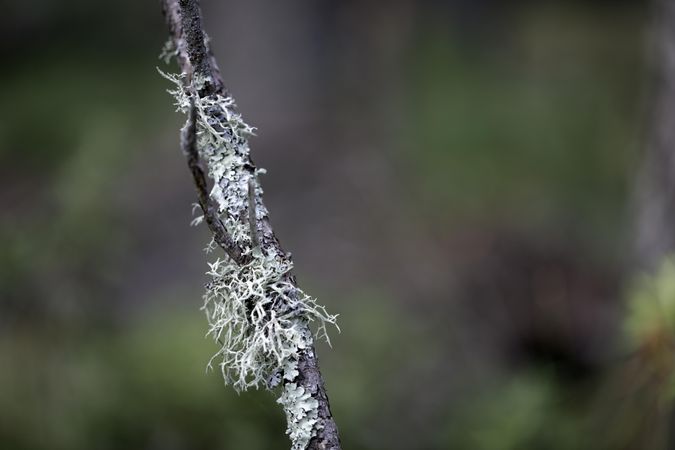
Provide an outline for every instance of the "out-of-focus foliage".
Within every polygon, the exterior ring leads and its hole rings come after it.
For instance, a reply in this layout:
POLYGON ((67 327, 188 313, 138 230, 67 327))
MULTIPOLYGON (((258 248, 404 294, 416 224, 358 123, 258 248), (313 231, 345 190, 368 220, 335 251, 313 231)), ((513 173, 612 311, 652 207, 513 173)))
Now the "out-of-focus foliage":
MULTIPOLYGON (((626 383, 624 388, 631 394, 626 397, 640 400, 632 400, 639 405, 635 408, 645 412, 644 416, 648 417, 663 429, 667 428, 669 412, 672 410, 675 391, 675 330, 673 322, 675 318, 675 259, 671 256, 665 258, 655 273, 641 275, 634 283, 628 299, 628 309, 625 321, 625 328, 629 347, 632 352, 630 359, 623 370, 626 383)), ((633 425, 630 429, 636 434, 644 431, 638 426, 633 425)), ((625 422, 631 421, 630 416, 625 422)))
POLYGON ((406 130, 411 140, 407 156, 416 168, 414 183, 438 220, 499 220, 511 226, 541 227, 570 222, 569 216, 584 217, 579 226, 608 252, 616 242, 616 224, 623 220, 623 209, 631 186, 637 134, 636 121, 641 112, 636 101, 642 69, 636 58, 644 44, 639 28, 635 26, 635 9, 620 6, 599 12, 589 9, 550 5, 542 8, 527 8, 507 12, 513 32, 496 31, 503 39, 490 48, 476 43, 466 46, 441 27, 431 27, 423 36, 423 44, 410 56, 412 122, 406 130))
POLYGON ((533 371, 513 375, 512 379, 506 379, 474 395, 462 405, 461 414, 457 414, 447 428, 447 440, 441 443, 440 448, 493 449, 528 449, 532 448, 563 449, 585 448, 588 441, 583 432, 583 406, 565 399, 551 374, 544 371, 533 371))
POLYGON ((652 274, 645 274, 636 282, 629 299, 629 309, 626 321, 627 332, 634 347, 646 345, 655 340, 665 339, 669 341, 675 339, 675 260, 671 257, 665 259, 656 273, 652 274))
MULTIPOLYGON (((320 360, 345 449, 586 449, 651 448, 669 405, 671 337, 650 341, 659 326, 670 336, 675 272, 671 261, 634 291, 627 320, 634 351, 625 363, 619 297, 606 298, 618 286, 627 242, 627 204, 637 153, 646 7, 640 2, 399 2, 203 1, 207 24, 223 74, 246 119, 260 128, 250 143, 255 160, 270 173, 261 178, 276 232, 294 257, 301 286, 341 317, 333 349, 319 347, 320 360)), ((204 368, 214 349, 200 311, 207 233, 188 227, 195 195, 178 144, 179 121, 155 69, 165 33, 157 3, 128 0, 106 4, 76 0, 68 2, 14 2, 0 21, 0 49, 4 51, 0 98, 0 448, 9 450, 148 449, 272 449, 288 447, 282 412, 266 392, 235 393, 204 368)))
POLYGON ((4 448, 19 449, 47 448, 54 449, 183 448, 207 449, 212 447, 264 449, 284 447, 285 443, 282 412, 269 407, 269 393, 255 392, 238 395, 224 388, 219 373, 205 374, 205 364, 212 350, 210 343, 204 339, 202 317, 183 312, 143 318, 137 323, 114 335, 105 332, 89 333, 85 336, 49 336, 26 330, 14 333, 14 339, 1 341, 0 401, 0 440, 4 448))

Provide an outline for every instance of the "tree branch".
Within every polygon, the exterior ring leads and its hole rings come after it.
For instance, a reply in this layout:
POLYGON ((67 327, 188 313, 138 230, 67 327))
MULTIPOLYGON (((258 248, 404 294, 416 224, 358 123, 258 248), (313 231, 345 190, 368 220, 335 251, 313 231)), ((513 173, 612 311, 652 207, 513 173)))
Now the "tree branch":
POLYGON ((182 133, 182 146, 183 150, 186 155, 188 164, 198 193, 198 199, 206 221, 209 228, 214 235, 214 240, 228 255, 234 261, 241 266, 251 261, 250 255, 244 255, 241 248, 230 236, 220 218, 218 214, 218 208, 208 194, 206 178, 199 162, 199 155, 196 143, 197 138, 196 133, 196 109, 193 99, 188 114, 188 121, 182 133))
MULTIPOLYGON (((197 0, 162 0, 164 13, 181 71, 185 73, 187 83, 191 85, 194 80, 199 80, 199 92, 194 93, 201 98, 211 95, 227 95, 218 67, 208 45, 202 26, 200 8, 197 0)), ((292 380, 284 379, 284 383, 295 383, 318 402, 318 419, 314 427, 314 435, 306 448, 313 450, 341 450, 337 427, 331 413, 328 399, 313 345, 299 351, 298 364, 298 375, 292 380)), ((196 114, 194 105, 190 111, 190 117, 183 136, 183 145, 199 196, 199 201, 210 229, 213 233, 216 241, 234 261, 239 263, 246 262, 238 245, 228 235, 223 224, 218 215, 217 206, 213 204, 207 192, 204 173, 199 163, 199 153, 196 148, 195 135, 196 114)), ((256 244, 268 251, 273 251, 279 255, 289 256, 281 247, 273 231, 267 214, 256 217, 255 211, 249 211, 248 219, 253 222, 257 221, 256 232, 252 237, 256 244)), ((249 208, 258 204, 265 211, 261 197, 251 190, 249 185, 249 208)), ((297 286, 295 278, 289 273, 284 275, 284 280, 293 286, 297 286)), ((255 166, 249 157, 247 164, 252 177, 255 173, 255 166)))
POLYGON ((255 193, 255 177, 253 176, 248 179, 248 207, 249 225, 251 237, 252 244, 253 248, 260 248, 260 242, 257 227, 257 221, 255 193))

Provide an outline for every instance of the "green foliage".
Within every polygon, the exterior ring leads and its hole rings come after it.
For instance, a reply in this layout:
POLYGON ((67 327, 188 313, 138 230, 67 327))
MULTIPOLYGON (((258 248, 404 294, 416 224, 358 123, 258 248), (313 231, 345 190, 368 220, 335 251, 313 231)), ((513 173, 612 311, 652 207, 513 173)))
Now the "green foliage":
POLYGON ((160 315, 156 314, 115 333, 101 331, 84 339, 80 337, 49 339, 45 336, 15 331, 12 339, 0 336, 0 383, 13 389, 0 389, 0 447, 15 449, 48 449, 60 450, 182 447, 201 449, 223 448, 228 449, 249 448, 259 450, 285 447, 282 413, 270 407, 272 400, 266 392, 252 392, 239 395, 223 389, 220 376, 205 374, 203 363, 210 351, 204 339, 202 321, 197 314, 177 310, 160 315))
POLYGON ((499 29, 484 38, 489 45, 458 45, 458 39, 445 28, 430 27, 409 60, 409 93, 405 119, 409 125, 400 129, 406 143, 400 154, 402 162, 430 216, 442 222, 465 220, 492 223, 497 221, 506 226, 553 229, 571 225, 594 237, 588 242, 609 254, 615 254, 616 224, 622 221, 635 157, 641 51, 639 27, 632 12, 616 8, 592 14, 581 9, 559 6, 526 8, 505 18, 516 32, 508 34, 499 29))
POLYGON ((638 347, 645 345, 655 339, 672 339, 675 335, 675 258, 671 256, 665 258, 658 270, 653 274, 644 274, 635 282, 629 297, 629 309, 626 320, 626 331, 632 345, 638 347))
POLYGON ((564 401, 564 395, 557 385, 551 373, 531 371, 517 374, 509 379, 496 383, 479 393, 473 393, 472 398, 461 405, 461 415, 453 416, 444 438, 438 448, 463 448, 477 450, 489 450, 493 449, 510 450, 544 448, 554 450, 587 448, 581 444, 588 441, 584 437, 583 416, 578 409, 564 401))

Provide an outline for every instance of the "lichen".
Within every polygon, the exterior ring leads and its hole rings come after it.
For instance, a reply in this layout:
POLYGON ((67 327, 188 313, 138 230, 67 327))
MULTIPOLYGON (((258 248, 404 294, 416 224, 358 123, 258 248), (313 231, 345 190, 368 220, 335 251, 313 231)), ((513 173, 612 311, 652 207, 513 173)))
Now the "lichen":
POLYGON ((321 332, 325 334, 325 323, 336 320, 311 298, 283 278, 293 265, 277 255, 264 255, 255 258, 247 265, 240 267, 220 259, 210 264, 209 274, 212 278, 204 296, 204 308, 210 326, 208 334, 221 344, 221 348, 211 360, 221 359, 219 365, 226 381, 239 391, 262 384, 269 386, 273 384, 268 380, 281 370, 284 379, 292 381, 298 373, 292 362, 297 361, 299 351, 310 347, 312 336, 308 332, 308 320, 318 320, 321 332), (296 374, 292 378, 288 374, 296 374))
MULTIPOLYGON (((187 89, 184 75, 170 75, 159 72, 177 86, 170 91, 180 112, 187 113, 193 104, 196 109, 197 148, 213 184, 210 195, 218 207, 218 213, 229 235, 251 261, 241 266, 226 256, 209 264, 210 281, 206 287, 203 306, 209 326, 208 333, 221 347, 208 364, 208 368, 217 362, 226 382, 239 391, 261 386, 271 389, 283 383, 282 393, 278 400, 285 410, 293 450, 304 450, 318 428, 318 401, 298 383, 298 361, 302 351, 312 351, 313 339, 309 323, 316 323, 316 335, 327 339, 326 324, 335 324, 336 316, 328 314, 324 308, 290 281, 289 274, 293 267, 290 257, 277 251, 275 245, 254 246, 253 230, 249 221, 249 188, 253 186, 254 220, 263 220, 269 214, 261 200, 262 189, 256 177, 264 170, 253 168, 249 156, 248 138, 255 130, 245 123, 237 112, 232 97, 213 94, 203 97, 196 95, 207 80, 194 79, 187 89)), ((271 242, 274 236, 262 234, 262 242, 271 242)), ((206 251, 214 250, 213 239, 207 246, 206 251)), ((192 223, 197 225, 204 220, 200 215, 192 223)))
POLYGON ((318 420, 318 401, 307 392, 304 387, 299 386, 295 383, 287 383, 284 387, 282 394, 277 402, 282 405, 287 417, 288 426, 287 433, 290 437, 292 442, 292 450, 304 450, 313 436, 315 432, 318 420))
POLYGON ((160 53, 159 58, 161 60, 166 64, 169 64, 172 59, 178 56, 178 51, 174 43, 173 39, 169 38, 165 43, 160 53))

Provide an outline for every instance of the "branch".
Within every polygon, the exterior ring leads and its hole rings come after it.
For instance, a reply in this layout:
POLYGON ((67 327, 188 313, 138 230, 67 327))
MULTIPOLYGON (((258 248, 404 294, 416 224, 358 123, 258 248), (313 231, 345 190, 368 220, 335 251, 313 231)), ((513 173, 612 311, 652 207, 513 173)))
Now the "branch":
POLYGON ((255 177, 253 176, 248 179, 248 206, 249 224, 251 236, 251 240, 253 248, 255 249, 260 247, 260 242, 258 234, 257 225, 257 211, 255 197, 255 177))
POLYGON ((196 108, 192 100, 188 114, 188 122, 183 130, 181 142, 183 150, 187 157, 187 161, 198 193, 198 199, 206 221, 209 228, 212 232, 214 236, 214 240, 228 255, 234 261, 241 266, 247 264, 251 259, 250 255, 244 255, 241 248, 230 236, 227 231, 218 214, 218 208, 208 194, 206 178, 202 169, 199 163, 199 156, 197 146, 196 125, 197 117, 196 108))
MULTIPOLYGON (((181 71, 185 74, 187 85, 198 89, 194 94, 200 99, 216 96, 229 97, 203 31, 198 0, 162 0, 165 17, 181 71)), ((312 337, 308 346, 299 350, 297 357, 297 372, 285 372, 283 378, 285 387, 293 387, 308 395, 318 406, 316 410, 317 416, 312 431, 312 436, 305 448, 313 450, 341 450, 337 427, 331 413, 329 403, 315 353, 312 337)), ((193 100, 189 112, 189 119, 183 134, 183 147, 188 159, 188 165, 192 173, 206 221, 216 241, 234 261, 242 265, 249 261, 250 253, 245 254, 241 247, 243 241, 232 239, 220 218, 218 207, 207 193, 205 174, 200 165, 200 154, 196 146, 196 134, 197 116, 193 100)), ((251 233, 250 240, 253 247, 259 246, 266 255, 279 255, 290 262, 290 256, 281 247, 272 229, 261 195, 255 191, 255 166, 246 152, 241 156, 245 159, 244 170, 249 173, 239 175, 239 179, 226 181, 235 184, 244 178, 248 189, 248 202, 244 201, 246 213, 237 211, 230 219, 244 221, 251 233)), ((285 273, 280 281, 292 287, 289 297, 298 297, 301 293, 296 284, 295 278, 289 273, 285 273)), ((312 336, 307 321, 299 322, 303 336, 312 336)), ((226 209, 225 214, 234 214, 226 209)))

